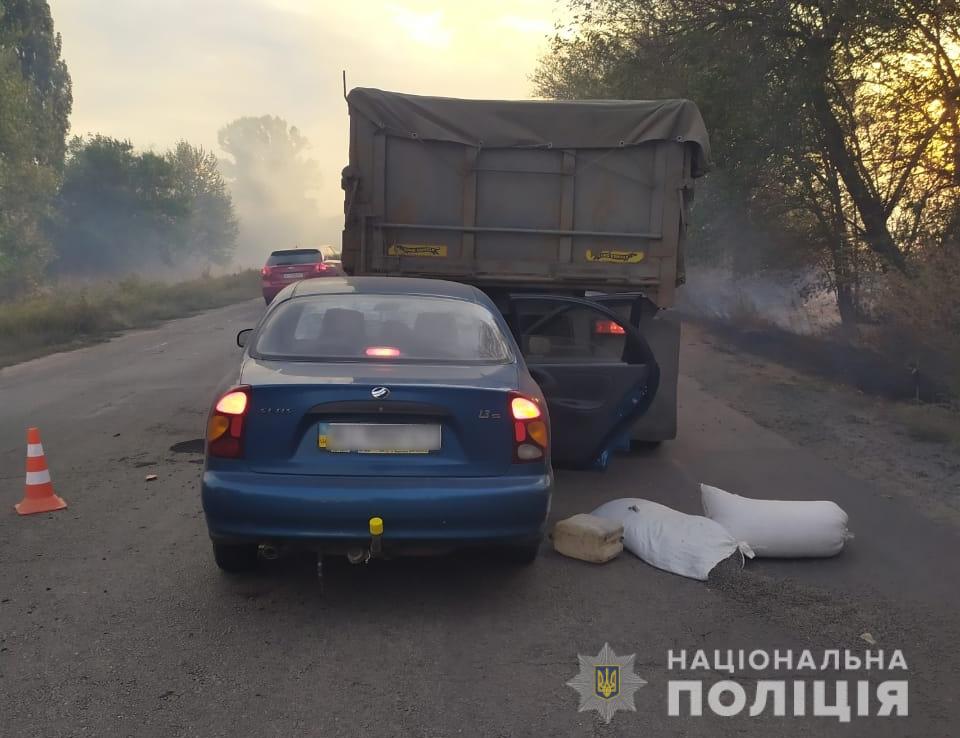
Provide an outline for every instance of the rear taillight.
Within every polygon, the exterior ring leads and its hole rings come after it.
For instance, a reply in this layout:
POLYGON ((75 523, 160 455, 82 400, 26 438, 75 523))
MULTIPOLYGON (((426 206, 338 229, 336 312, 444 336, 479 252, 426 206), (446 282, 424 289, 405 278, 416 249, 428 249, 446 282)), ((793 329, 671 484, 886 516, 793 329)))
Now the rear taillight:
POLYGON ((598 335, 624 335, 625 331, 623 327, 614 321, 610 320, 597 320, 594 325, 594 333, 598 335))
POLYGON ((510 414, 513 422, 514 462, 531 462, 541 460, 545 457, 549 442, 549 433, 538 401, 517 393, 511 393, 509 403, 510 414))
POLYGON ((270 266, 264 266, 261 270, 261 275, 263 278, 267 278, 271 276, 271 274, 272 270, 270 266))
POLYGON ((330 267, 325 263, 322 262, 315 265, 315 271, 318 273, 322 273, 327 271, 330 267))
POLYGON ((207 448, 209 456, 224 458, 241 458, 243 454, 243 442, 246 416, 250 403, 250 388, 245 385, 231 389, 218 400, 211 413, 207 428, 207 448))

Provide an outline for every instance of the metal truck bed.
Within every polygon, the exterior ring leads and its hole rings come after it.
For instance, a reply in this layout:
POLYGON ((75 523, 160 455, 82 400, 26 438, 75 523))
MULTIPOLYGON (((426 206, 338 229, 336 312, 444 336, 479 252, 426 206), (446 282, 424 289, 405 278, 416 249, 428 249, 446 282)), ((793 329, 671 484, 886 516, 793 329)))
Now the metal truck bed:
POLYGON ((659 308, 672 305, 675 286, 683 281, 682 242, 694 178, 705 172, 709 153, 707 134, 696 105, 688 101, 484 101, 412 96, 357 88, 348 97, 350 116, 350 163, 343 173, 346 212, 342 259, 347 273, 439 277, 491 287, 549 288, 555 290, 643 291, 659 308))

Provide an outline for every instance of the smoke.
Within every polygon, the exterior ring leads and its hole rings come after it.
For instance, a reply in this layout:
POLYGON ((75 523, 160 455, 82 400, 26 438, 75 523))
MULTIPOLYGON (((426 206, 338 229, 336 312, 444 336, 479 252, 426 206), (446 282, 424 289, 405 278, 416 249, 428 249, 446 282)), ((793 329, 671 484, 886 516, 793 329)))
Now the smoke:
POLYGON ((235 198, 235 206, 240 228, 232 263, 239 267, 261 267, 270 252, 278 249, 305 248, 315 248, 322 245, 331 245, 339 252, 343 217, 319 216, 312 201, 301 201, 296 198, 296 185, 278 176, 273 176, 270 194, 262 198, 235 198))
POLYGON ((226 155, 220 162, 222 171, 229 184, 236 213, 240 222, 240 230, 233 262, 240 266, 261 266, 270 251, 300 247, 311 248, 326 244, 333 245, 339 250, 342 217, 320 215, 316 199, 323 178, 316 161, 309 157, 310 144, 297 128, 276 116, 238 118, 220 130, 218 136, 220 147, 226 155))
POLYGON ((737 277, 730 269, 702 266, 688 269, 686 283, 678 293, 678 307, 685 312, 714 320, 743 325, 774 326, 799 335, 815 335, 824 333, 840 324, 840 319, 833 293, 819 285, 815 273, 807 271, 797 272, 759 273, 737 277))
POLYGON ((690 214, 685 285, 678 293, 678 307, 691 314, 740 326, 774 327, 799 335, 813 335, 825 333, 840 323, 835 296, 825 285, 826 279, 821 266, 821 249, 797 231, 786 227, 780 219, 755 203, 750 190, 745 189, 731 174, 720 168, 697 182, 697 192, 690 214))

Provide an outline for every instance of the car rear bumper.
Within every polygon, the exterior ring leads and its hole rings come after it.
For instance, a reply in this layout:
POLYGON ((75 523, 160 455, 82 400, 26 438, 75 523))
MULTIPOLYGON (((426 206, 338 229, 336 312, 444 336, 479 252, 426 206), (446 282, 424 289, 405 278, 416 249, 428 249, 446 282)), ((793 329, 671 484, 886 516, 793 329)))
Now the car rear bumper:
POLYGON ((332 477, 267 474, 242 471, 204 471, 202 483, 202 502, 211 539, 224 542, 281 542, 310 544, 331 549, 369 541, 368 520, 376 515, 384 520, 383 548, 418 546, 451 548, 492 543, 530 542, 543 536, 552 490, 552 475, 471 478, 332 477))

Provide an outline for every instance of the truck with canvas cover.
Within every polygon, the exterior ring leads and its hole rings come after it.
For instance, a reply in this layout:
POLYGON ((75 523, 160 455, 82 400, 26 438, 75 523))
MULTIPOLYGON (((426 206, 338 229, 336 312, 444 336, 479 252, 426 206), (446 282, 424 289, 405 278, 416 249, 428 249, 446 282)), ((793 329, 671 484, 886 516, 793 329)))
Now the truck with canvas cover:
MULTIPOLYGON (((683 246, 694 181, 708 169, 709 140, 697 106, 686 100, 634 101, 495 101, 428 97, 357 88, 347 96, 350 119, 349 165, 343 171, 345 206, 342 259, 347 274, 436 277, 478 285, 509 314, 512 295, 586 296, 633 325, 649 343, 660 367, 660 384, 651 406, 633 428, 632 440, 657 441, 675 437, 679 323, 663 310, 674 305, 675 290, 684 280, 683 246)), ((593 319, 588 341, 566 315, 547 322, 526 316, 545 335, 526 335, 526 325, 513 323, 525 354, 529 343, 550 353, 610 354, 603 344, 618 327, 593 319)))

